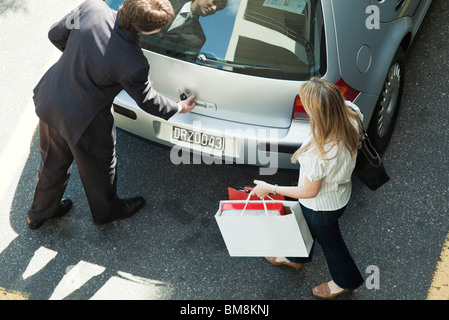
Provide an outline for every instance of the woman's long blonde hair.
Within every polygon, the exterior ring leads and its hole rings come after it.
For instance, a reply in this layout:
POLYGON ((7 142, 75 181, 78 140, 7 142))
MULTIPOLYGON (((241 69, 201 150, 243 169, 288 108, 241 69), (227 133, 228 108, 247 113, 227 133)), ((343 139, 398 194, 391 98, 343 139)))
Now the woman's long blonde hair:
POLYGON ((338 89, 335 84, 325 79, 317 78, 313 78, 304 84, 299 88, 299 95, 305 110, 309 116, 312 136, 312 141, 298 149, 292 157, 292 162, 297 162, 299 156, 306 151, 311 150, 315 147, 319 152, 323 160, 330 160, 326 155, 325 145, 330 143, 330 147, 337 145, 338 149, 337 153, 331 159, 337 156, 341 151, 341 147, 346 147, 354 158, 360 145, 360 135, 359 128, 354 126, 353 122, 359 123, 359 118, 358 114, 346 105, 344 97, 338 89))

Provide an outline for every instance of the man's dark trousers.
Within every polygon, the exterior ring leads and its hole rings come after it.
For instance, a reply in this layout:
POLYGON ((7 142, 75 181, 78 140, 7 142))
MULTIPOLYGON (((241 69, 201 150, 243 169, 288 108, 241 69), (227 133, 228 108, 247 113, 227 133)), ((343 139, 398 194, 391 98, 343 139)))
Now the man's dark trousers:
POLYGON ((94 222, 100 223, 111 217, 119 214, 120 201, 116 194, 116 155, 115 151, 116 133, 113 117, 110 109, 105 109, 96 116, 82 136, 78 143, 73 147, 69 144, 54 130, 43 122, 39 121, 39 134, 41 154, 42 159, 39 168, 34 199, 28 215, 31 220, 48 219, 55 213, 63 196, 71 171, 73 161, 75 160, 91 211, 94 222))

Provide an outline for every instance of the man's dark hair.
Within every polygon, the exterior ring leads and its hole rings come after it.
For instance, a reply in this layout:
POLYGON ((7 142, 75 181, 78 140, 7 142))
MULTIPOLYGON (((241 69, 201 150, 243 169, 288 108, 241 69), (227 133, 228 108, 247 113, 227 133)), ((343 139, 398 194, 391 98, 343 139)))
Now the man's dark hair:
POLYGON ((120 28, 123 28, 133 33, 150 32, 159 29, 173 21, 174 17, 174 12, 170 1, 166 0, 125 0, 123 4, 118 11, 120 23, 120 28))

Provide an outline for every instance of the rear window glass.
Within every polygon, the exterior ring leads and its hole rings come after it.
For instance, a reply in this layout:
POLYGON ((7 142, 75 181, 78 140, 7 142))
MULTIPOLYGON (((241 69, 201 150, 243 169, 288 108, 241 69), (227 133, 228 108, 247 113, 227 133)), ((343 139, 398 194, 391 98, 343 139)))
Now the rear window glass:
MULTIPOLYGON (((139 36, 142 48, 178 59, 222 70, 264 77, 293 80, 306 80, 313 76, 325 75, 326 67, 324 26, 320 0, 195 0, 190 2, 171 0, 176 17, 172 25, 166 26, 157 34, 139 36)), ((105 0, 116 11, 123 0, 105 0)))

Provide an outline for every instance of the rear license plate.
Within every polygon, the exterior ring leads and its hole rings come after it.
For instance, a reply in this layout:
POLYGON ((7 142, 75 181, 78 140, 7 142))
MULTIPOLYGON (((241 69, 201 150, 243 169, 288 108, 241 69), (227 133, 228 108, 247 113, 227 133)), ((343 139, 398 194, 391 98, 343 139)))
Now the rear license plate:
POLYGON ((216 136, 205 133, 195 131, 177 127, 173 127, 172 132, 172 139, 174 140, 186 142, 193 144, 212 148, 216 150, 224 150, 224 141, 223 137, 216 136))

